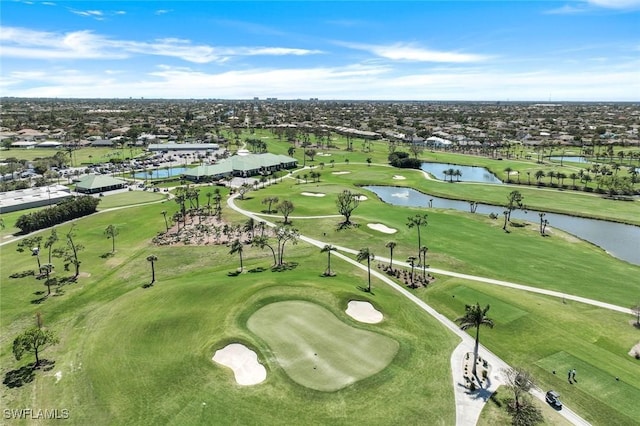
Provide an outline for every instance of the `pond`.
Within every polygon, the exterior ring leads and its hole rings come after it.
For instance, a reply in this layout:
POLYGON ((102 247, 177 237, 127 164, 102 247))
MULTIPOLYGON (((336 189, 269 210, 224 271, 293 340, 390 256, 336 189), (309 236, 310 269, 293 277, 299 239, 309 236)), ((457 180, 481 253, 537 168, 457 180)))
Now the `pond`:
MULTIPOLYGON (((640 266, 640 227, 607 221, 582 218, 553 213, 546 213, 545 219, 549 220, 549 226, 562 230, 605 249, 610 255, 640 266)), ((405 188, 385 186, 364 186, 363 188, 372 191, 383 201, 392 205, 418 207, 427 207, 451 209, 470 212, 470 202, 446 199, 425 194, 410 188, 405 188)), ((512 218, 523 220, 538 224, 539 220, 538 211, 530 210, 516 210, 512 212, 512 218)), ((479 204, 475 213, 484 214, 495 213, 502 217, 503 206, 479 204)))
POLYGON ((150 168, 143 172, 136 172, 134 177, 138 179, 152 179, 172 177, 178 176, 183 173, 189 168, 185 167, 173 167, 166 169, 160 169, 150 168), (149 175, 149 171, 153 172, 149 175))
POLYGON ((421 170, 428 172, 437 179, 470 182, 475 182, 501 184, 503 182, 486 169, 482 167, 470 166, 465 166, 446 163, 440 163, 424 162, 421 166, 421 170), (461 171, 461 176, 449 176, 444 173, 450 169, 461 171))
POLYGON ((547 158, 551 161, 559 162, 563 162, 582 163, 584 164, 589 163, 591 163, 585 157, 581 156, 551 156, 547 158))

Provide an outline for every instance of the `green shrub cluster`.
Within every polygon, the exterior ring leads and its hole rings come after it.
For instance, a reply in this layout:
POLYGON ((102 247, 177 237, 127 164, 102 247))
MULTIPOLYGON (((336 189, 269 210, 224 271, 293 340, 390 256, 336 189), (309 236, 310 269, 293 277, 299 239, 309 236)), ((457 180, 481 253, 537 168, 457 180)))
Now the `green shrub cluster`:
POLYGON ((62 223, 69 220, 85 216, 94 213, 100 200, 90 196, 82 196, 65 200, 52 207, 20 216, 16 222, 16 227, 20 229, 23 233, 28 233, 62 223))
POLYGON ((422 161, 415 158, 410 158, 408 153, 399 151, 393 153, 388 156, 388 160, 391 165, 395 167, 402 168, 407 168, 420 169, 422 161))

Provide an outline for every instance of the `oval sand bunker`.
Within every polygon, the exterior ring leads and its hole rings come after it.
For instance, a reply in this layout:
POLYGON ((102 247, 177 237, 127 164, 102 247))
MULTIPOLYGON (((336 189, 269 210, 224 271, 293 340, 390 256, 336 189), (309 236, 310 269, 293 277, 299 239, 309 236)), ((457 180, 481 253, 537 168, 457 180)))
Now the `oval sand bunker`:
POLYGON ((383 233, 390 234, 396 233, 397 231, 396 229, 387 227, 386 225, 378 223, 371 223, 366 225, 369 227, 369 228, 383 233))
POLYGON ((266 370, 264 366, 258 362, 256 353, 245 346, 237 343, 227 345, 224 349, 217 350, 212 359, 216 362, 232 369, 237 383, 244 386, 253 385, 260 383, 266 379, 266 370))
POLYGON ((345 312, 357 321, 371 324, 380 323, 383 319, 383 315, 380 311, 376 310, 370 302, 362 301, 349 301, 347 308, 345 312))
POLYGON ((302 192, 301 195, 306 196, 319 197, 323 197, 327 194, 322 193, 306 192, 302 192))

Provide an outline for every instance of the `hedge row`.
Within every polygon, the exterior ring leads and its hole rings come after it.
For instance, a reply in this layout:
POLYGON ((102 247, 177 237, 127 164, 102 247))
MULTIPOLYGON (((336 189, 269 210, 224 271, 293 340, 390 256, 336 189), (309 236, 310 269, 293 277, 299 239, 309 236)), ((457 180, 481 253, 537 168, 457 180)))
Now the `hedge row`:
POLYGON ((90 196, 82 196, 71 198, 63 201, 52 207, 44 209, 20 216, 15 225, 24 233, 29 233, 41 229, 53 226, 69 220, 85 216, 94 213, 100 200, 90 196))

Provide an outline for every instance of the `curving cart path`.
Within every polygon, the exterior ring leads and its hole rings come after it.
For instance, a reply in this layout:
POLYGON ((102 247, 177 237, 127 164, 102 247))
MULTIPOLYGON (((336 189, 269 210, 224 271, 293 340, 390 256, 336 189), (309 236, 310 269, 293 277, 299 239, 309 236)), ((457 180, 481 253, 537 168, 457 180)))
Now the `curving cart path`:
MULTIPOLYGON (((391 287, 432 316, 462 340, 451 355, 452 385, 454 390, 457 426, 470 426, 476 424, 484 405, 499 386, 504 383, 500 371, 509 367, 509 365, 482 345, 479 349, 481 357, 488 361, 492 368, 488 387, 472 393, 463 385, 463 365, 465 353, 473 352, 475 340, 455 323, 444 316, 413 294, 377 270, 372 269, 371 274, 391 287)), ((630 312, 630 309, 576 296, 572 296, 513 283, 468 275, 438 269, 428 268, 430 272, 484 282, 489 284, 500 285, 578 301, 622 312, 630 312)), ((227 203, 230 208, 254 220, 263 221, 269 226, 277 226, 273 223, 264 220, 264 215, 259 215, 236 206, 235 198, 239 195, 235 194, 227 199, 227 203)), ((337 251, 333 254, 356 267, 366 271, 367 267, 343 253, 356 254, 358 251, 344 247, 336 246, 337 251)), ((587 421, 565 406, 558 413, 574 425, 591 425, 587 421)), ((324 247, 328 243, 301 235, 301 240, 320 248, 324 247)), ((531 394, 544 402, 544 392, 540 389, 532 389, 531 394)), ((404 262, 394 262, 394 264, 409 266, 404 262)), ((381 257, 380 260, 389 260, 381 257)))

